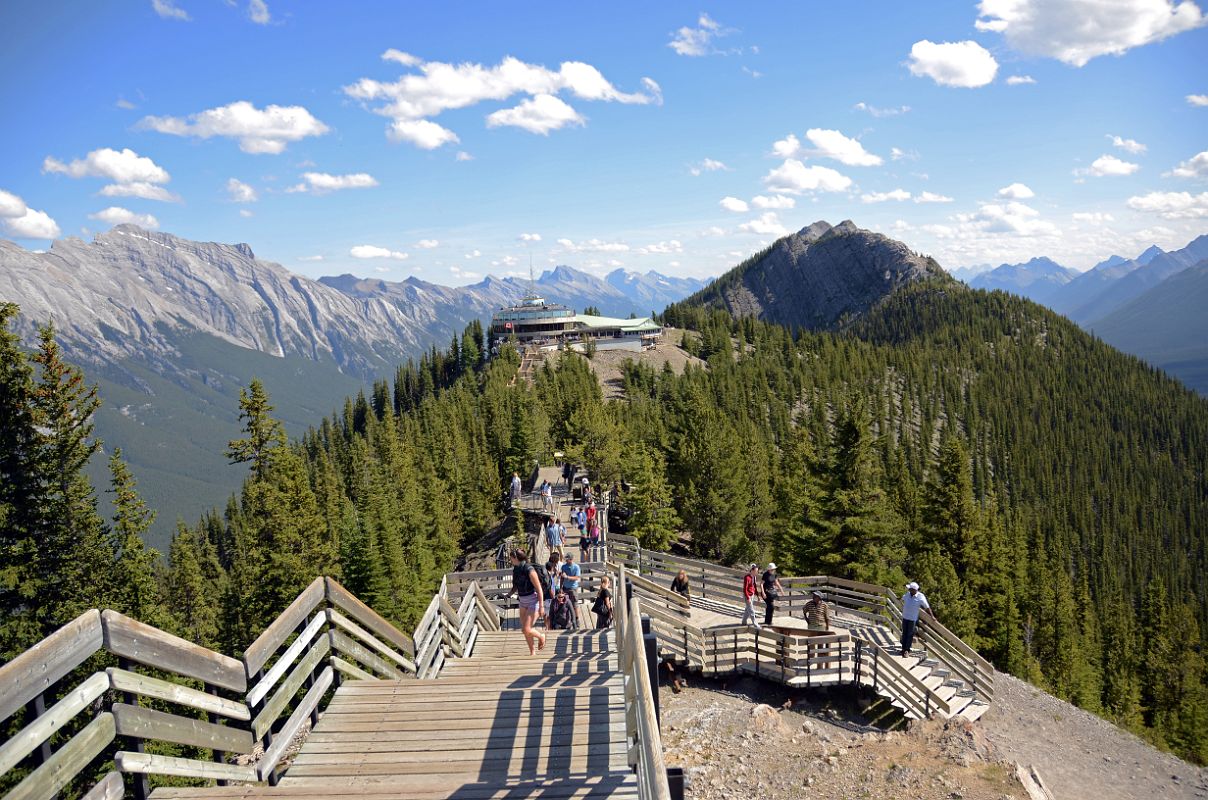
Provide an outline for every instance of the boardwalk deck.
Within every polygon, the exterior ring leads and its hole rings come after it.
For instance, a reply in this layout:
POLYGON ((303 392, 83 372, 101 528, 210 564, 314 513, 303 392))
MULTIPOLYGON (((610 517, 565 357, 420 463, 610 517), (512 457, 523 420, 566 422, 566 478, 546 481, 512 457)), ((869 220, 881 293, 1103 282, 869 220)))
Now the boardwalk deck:
POLYGON ((424 800, 543 797, 558 800, 577 798, 637 798, 637 783, 627 761, 624 688, 612 632, 551 632, 546 649, 531 657, 517 632, 481 632, 470 658, 448 660, 437 679, 350 681, 340 687, 277 787, 255 786, 157 789, 154 800, 173 798, 324 798, 346 795, 424 800))

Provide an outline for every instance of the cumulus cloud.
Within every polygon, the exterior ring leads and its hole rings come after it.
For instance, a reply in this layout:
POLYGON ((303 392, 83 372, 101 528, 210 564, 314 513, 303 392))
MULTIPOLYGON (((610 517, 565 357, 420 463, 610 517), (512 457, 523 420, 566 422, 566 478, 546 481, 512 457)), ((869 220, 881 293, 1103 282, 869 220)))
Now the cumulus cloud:
POLYGON ((1204 25, 1207 20, 1197 5, 1190 0, 981 0, 976 26, 979 30, 1001 32, 1011 47, 1027 54, 1051 57, 1080 68, 1093 58, 1108 54, 1119 55, 1130 49, 1159 41, 1179 33, 1204 25))
POLYGON ((458 151, 455 156, 455 160, 459 162, 466 162, 474 160, 474 156, 469 153, 465 151, 458 151))
POLYGON ((790 158, 764 176, 763 181, 766 188, 772 192, 797 195, 802 193, 819 191, 828 192, 844 191, 851 187, 852 180, 835 170, 827 167, 812 165, 808 167, 799 160, 790 158))
POLYGON ((913 151, 906 151, 896 147, 891 147, 890 156, 892 161, 907 160, 918 160, 919 156, 917 152, 913 151))
POLYGON ((465 254, 464 258, 468 260, 482 256, 481 250, 475 249, 469 253, 465 254))
POLYGON ((937 193, 927 191, 923 191, 914 197, 914 203, 948 203, 953 202, 954 198, 937 193))
POLYGON ((1087 175, 1096 177, 1123 176, 1129 175, 1135 172, 1140 168, 1138 164, 1124 161, 1108 154, 1103 154, 1088 167, 1074 170, 1074 174, 1080 176, 1087 175))
POLYGON ((705 172, 724 170, 730 169, 722 161, 709 158, 705 158, 700 162, 689 167, 690 174, 697 177, 705 172))
POLYGON ((997 195, 1001 197, 1017 200, 1029 199, 1034 197, 1035 193, 1027 186, 1021 183, 1017 182, 1009 185, 998 190, 997 195))
POLYGON ((257 24, 265 25, 270 24, 272 20, 270 11, 265 0, 249 0, 248 5, 248 16, 251 21, 257 24))
POLYGON ((958 220, 976 225, 984 232, 993 233, 1006 233, 1026 236, 1055 235, 1060 231, 1053 224, 1040 218, 1039 212, 1023 203, 1013 201, 1005 203, 982 203, 979 211, 971 215, 958 215, 958 220))
POLYGON ((872 204, 890 201, 905 201, 910 200, 912 196, 910 192, 900 188, 886 192, 876 193, 866 193, 861 196, 861 201, 866 204, 872 204))
POLYGON ((376 259, 383 258, 395 260, 405 260, 409 258, 409 254, 404 252, 394 251, 384 247, 369 245, 358 245, 351 248, 349 252, 350 256, 360 259, 376 259))
POLYGON ((762 209, 781 210, 793 209, 797 203, 794 198, 779 194, 770 196, 756 196, 752 198, 751 205, 756 208, 762 209))
POLYGON ((29 208, 20 196, 0 189, 0 227, 15 238, 50 239, 58 237, 61 231, 56 222, 45 212, 29 208))
POLYGON ((252 203, 258 201, 258 194, 253 187, 233 177, 227 181, 226 187, 229 198, 232 202, 241 203, 252 203))
POLYGON ((1097 224, 1101 224, 1115 221, 1114 218, 1110 213, 1102 212, 1076 212, 1071 215, 1073 220, 1079 222, 1085 222, 1097 224))
POLYGON ((538 242, 542 240, 540 233, 521 233, 518 238, 519 241, 526 242, 538 242))
POLYGON ((963 88, 974 88, 986 85, 993 81, 999 65, 990 52, 976 42, 970 41, 935 43, 928 40, 921 40, 912 46, 908 67, 911 73, 920 77, 929 77, 939 85, 963 88))
POLYGON ((259 110, 249 101, 238 101, 224 106, 210 109, 185 117, 149 116, 140 121, 139 127, 177 136, 191 136, 203 139, 218 137, 238 139, 240 150, 253 154, 280 154, 288 144, 312 136, 319 136, 328 132, 329 128, 302 106, 285 106, 271 105, 259 110))
POLYGON ((627 252, 631 249, 628 244, 618 241, 607 241, 594 238, 578 242, 565 238, 559 238, 556 243, 564 250, 573 253, 598 252, 627 252))
POLYGON ((776 212, 768 211, 758 217, 740 225, 739 229, 744 232, 761 235, 782 236, 789 232, 781 222, 776 212))
POLYGON ((517 127, 535 134, 546 135, 551 131, 570 125, 583 126, 586 120, 571 106, 556 96, 548 94, 540 94, 523 101, 517 106, 496 111, 488 115, 486 120, 488 128, 506 126, 517 127))
POLYGON ((668 241, 662 241, 638 248, 636 252, 643 255, 683 253, 683 248, 682 243, 677 240, 670 240, 668 241))
POLYGON ((150 214, 138 214, 122 207, 111 206, 93 214, 88 214, 89 218, 103 222, 110 225, 131 224, 150 230, 158 229, 159 225, 157 218, 150 214))
POLYGON ((876 118, 888 117, 895 116, 907 113, 911 110, 910 106, 904 105, 896 107, 881 108, 862 102, 855 103, 854 109, 866 112, 876 118))
POLYGON ((1133 154, 1142 154, 1146 152, 1147 146, 1135 140, 1109 134, 1107 137, 1112 143, 1114 147, 1121 149, 1133 154))
POLYGON ((1199 179, 1208 179, 1208 151, 1202 151, 1186 161, 1182 162, 1177 166, 1168 174, 1173 177, 1199 179))
POLYGON ((836 130, 820 129, 811 129, 806 132, 806 136, 814 146, 813 155, 834 159, 848 166, 877 166, 883 163, 883 158, 867 152, 859 141, 848 137, 836 130))
POLYGON ((801 145, 799 139, 793 134, 789 134, 784 138, 773 143, 772 148, 772 154, 780 158, 790 158, 799 154, 801 150, 801 145))
POLYGON ((119 151, 110 148, 101 148, 90 152, 83 158, 66 163, 50 156, 44 159, 43 172, 61 174, 74 178, 96 177, 114 181, 100 190, 103 196, 129 196, 161 201, 176 201, 180 199, 163 185, 170 181, 170 174, 150 158, 142 156, 127 147, 119 151))
POLYGON ((695 27, 684 26, 675 31, 667 45, 679 55, 695 57, 731 53, 736 51, 726 51, 718 49, 715 43, 717 39, 727 36, 735 32, 734 29, 724 28, 705 13, 700 13, 695 27))
POLYGON ((1134 210, 1156 214, 1164 218, 1173 219, 1208 218, 1208 191, 1195 195, 1188 192, 1152 192, 1145 195, 1130 197, 1126 204, 1134 210))
POLYGON ((1035 84, 1036 80, 1031 75, 1014 75, 1007 77, 1006 84, 1011 86, 1020 85, 1028 85, 1035 84))
POLYGON ((314 172, 307 172, 302 174, 302 182, 290 187, 286 191, 290 193, 309 193, 319 195, 346 189, 369 188, 379 186, 378 181, 372 176, 366 173, 358 173, 339 175, 314 172))
POLYGON ((1203 107, 1208 106, 1208 94, 1192 94, 1186 96, 1186 100, 1190 105, 1203 107))
POLYGON ((415 246, 420 249, 433 249, 439 246, 439 241, 434 239, 422 239, 417 242, 415 246))
POLYGON ((718 204, 725 210, 737 213, 744 213, 748 211, 749 207, 747 202, 738 198, 730 196, 725 196, 718 204))
POLYGON ((412 55, 392 49, 383 54, 382 58, 412 70, 392 82, 365 78, 343 88, 346 95, 368 104, 377 103, 371 110, 390 119, 387 136, 396 141, 407 141, 423 149, 431 149, 460 141, 456 133, 431 120, 445 111, 469 107, 484 101, 504 101, 518 94, 529 96, 516 106, 494 112, 487 117, 488 127, 512 126, 540 134, 571 124, 584 124, 584 117, 557 95, 563 92, 582 100, 639 104, 662 104, 661 88, 650 78, 642 78, 643 91, 628 93, 620 91, 593 66, 582 62, 564 61, 556 71, 509 56, 493 67, 472 63, 426 62, 412 55))
POLYGON ((182 21, 190 21, 191 19, 187 12, 177 6, 174 0, 152 0, 151 4, 154 11, 160 18, 182 21))

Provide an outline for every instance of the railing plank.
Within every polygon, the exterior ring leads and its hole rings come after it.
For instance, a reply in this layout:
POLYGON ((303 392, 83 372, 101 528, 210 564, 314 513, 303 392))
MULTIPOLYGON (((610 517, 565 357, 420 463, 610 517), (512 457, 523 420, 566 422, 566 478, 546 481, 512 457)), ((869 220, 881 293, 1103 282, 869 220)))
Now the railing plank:
POLYGON ((178 684, 118 668, 109 668, 107 672, 113 688, 118 691, 127 692, 170 702, 241 721, 249 721, 251 717, 250 710, 246 705, 178 684))
POLYGON ((331 649, 331 645, 327 637, 321 637, 297 664, 256 716, 252 724, 252 731, 257 740, 263 737, 301 687, 307 677, 311 675, 324 657, 331 649))
POLYGON ((114 703, 112 709, 118 734, 146 740, 158 740, 228 752, 235 752, 243 754, 252 752, 255 743, 249 731, 123 703, 114 703))
POLYGON ((257 706, 277 683, 323 628, 327 620, 325 612, 316 615, 311 620, 301 634, 291 644, 260 681, 248 692, 247 701, 250 706, 257 706))
POLYGON ((360 663, 371 668, 389 679, 400 680, 405 676, 378 656, 346 635, 337 630, 331 629, 329 635, 334 649, 354 659, 360 663))
POLYGON ((245 650, 243 659, 246 667, 246 674, 249 679, 263 668, 270 658, 289 636, 325 598, 325 578, 315 578, 295 599, 245 650))
POLYGON ((258 781, 258 774, 254 767, 142 753, 119 751, 115 756, 115 764, 120 772, 152 774, 220 780, 230 780, 250 783, 258 781))
POLYGON ((397 647, 406 655, 413 658, 415 654, 415 646, 410 637, 403 633, 333 579, 327 577, 327 599, 333 605, 341 609, 358 622, 373 631, 376 635, 397 647))
POLYGON ((332 623, 357 637, 363 643, 368 645, 382 655, 393 661, 408 672, 414 673, 416 668, 413 662, 396 652, 367 631, 362 628, 333 609, 327 609, 326 613, 332 623))
POLYGON ((172 672, 217 686, 241 692, 247 690, 247 680, 243 663, 107 609, 101 615, 105 646, 112 653, 155 668, 172 672))
POLYGON ((110 771, 85 794, 79 800, 122 800, 125 795, 125 788, 121 774, 116 771, 110 771))
POLYGON ((4 800, 42 800, 53 797, 65 787, 103 751, 115 737, 114 716, 107 712, 99 715, 65 744, 51 755, 49 759, 32 772, 6 796, 4 800))
POLYGON ((331 663, 337 671, 355 680, 378 680, 378 678, 356 666, 336 656, 332 656, 330 660, 331 663))
POLYGON ((103 672, 95 673, 0 746, 0 776, 10 770, 77 715, 110 687, 109 676, 103 672))
POLYGON ((257 766, 257 773, 261 781, 267 780, 304 724, 309 720, 311 714, 317 707, 323 696, 332 685, 334 680, 334 673, 332 667, 328 665, 311 687, 274 739, 272 744, 265 752, 263 757, 257 766))
POLYGON ((0 668, 0 723, 49 688, 102 647, 103 641, 100 611, 90 609, 0 668))

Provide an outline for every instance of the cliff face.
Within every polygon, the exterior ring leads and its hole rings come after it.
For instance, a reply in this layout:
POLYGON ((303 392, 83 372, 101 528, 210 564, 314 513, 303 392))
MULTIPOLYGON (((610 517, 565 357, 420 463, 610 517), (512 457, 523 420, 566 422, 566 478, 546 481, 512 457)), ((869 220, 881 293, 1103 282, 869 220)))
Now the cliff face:
POLYGON ((945 273, 932 259, 919 255, 904 244, 883 235, 864 230, 847 220, 835 227, 820 221, 776 241, 767 252, 722 276, 714 284, 684 301, 724 308, 741 317, 754 316, 762 320, 813 330, 830 329, 858 316, 899 287, 918 280, 945 277, 945 273))

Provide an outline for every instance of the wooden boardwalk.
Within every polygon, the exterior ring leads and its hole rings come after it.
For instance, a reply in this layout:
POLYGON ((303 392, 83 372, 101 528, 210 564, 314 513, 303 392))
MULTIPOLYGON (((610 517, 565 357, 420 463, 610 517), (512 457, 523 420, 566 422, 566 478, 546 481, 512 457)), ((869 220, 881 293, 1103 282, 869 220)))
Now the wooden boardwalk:
POLYGON ((551 632, 545 649, 531 657, 519 632, 481 632, 469 658, 447 660, 436 680, 352 680, 341 686, 276 787, 256 786, 157 789, 153 798, 286 798, 305 800, 343 796, 407 798, 416 800, 542 797, 557 800, 576 798, 637 798, 637 780, 628 764, 623 683, 612 632, 551 632))

